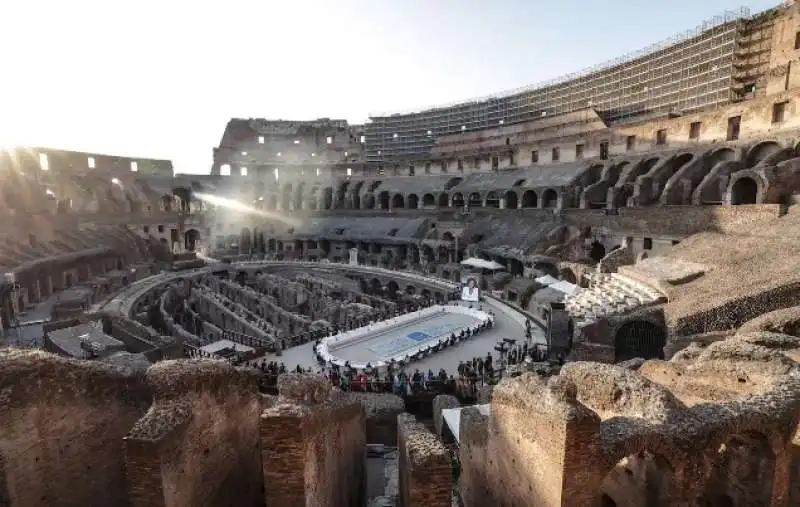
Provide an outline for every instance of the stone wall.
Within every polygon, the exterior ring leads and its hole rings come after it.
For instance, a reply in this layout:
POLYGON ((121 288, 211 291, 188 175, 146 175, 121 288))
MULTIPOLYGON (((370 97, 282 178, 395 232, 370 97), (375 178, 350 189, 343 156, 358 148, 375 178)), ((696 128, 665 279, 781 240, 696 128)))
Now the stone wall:
POLYGON ((625 233, 635 236, 657 237, 662 236, 681 238, 696 233, 710 230, 723 233, 741 228, 771 221, 779 217, 781 213, 781 206, 777 204, 758 204, 756 205, 724 206, 673 206, 638 208, 623 208, 618 210, 619 215, 611 216, 606 215, 604 210, 593 210, 571 209, 562 210, 561 215, 566 224, 578 228, 593 227, 604 228, 617 233, 625 233))
POLYGON ((402 507, 450 507, 452 503, 452 470, 448 451, 437 437, 421 423, 417 422, 413 415, 403 414, 398 417, 399 482, 402 507))
POLYGON ((391 447, 397 447, 397 416, 405 412, 405 403, 402 397, 392 394, 365 393, 349 392, 342 395, 348 397, 354 402, 358 402, 364 407, 366 420, 366 444, 380 444, 391 447))
POLYGON ((489 418, 480 415, 475 409, 462 411, 461 424, 461 497, 466 507, 478 507, 488 505, 572 505, 593 506, 601 477, 592 468, 591 457, 599 454, 600 438, 600 418, 576 400, 575 388, 559 377, 554 377, 546 383, 534 374, 526 374, 519 377, 502 381, 494 390, 489 418))
POLYGON ((288 374, 280 376, 278 382, 278 398, 275 405, 265 410, 260 419, 261 445, 263 456, 263 474, 267 505, 319 507, 357 507, 366 505, 366 466, 365 413, 361 404, 332 390, 330 383, 321 376, 288 374))
POLYGON ((442 430, 445 425, 443 417, 442 410, 447 409, 456 408, 460 406, 460 402, 456 397, 448 395, 437 395, 433 401, 433 408, 434 424, 436 433, 440 438, 442 435, 442 430))
POLYGON ((163 361, 150 368, 146 377, 154 392, 154 402, 147 414, 136 423, 125 441, 131 501, 133 507, 205 506, 234 505, 250 506, 264 505, 258 423, 261 403, 254 372, 233 368, 228 362, 201 360, 197 361, 163 361))
POLYGON ((86 507, 129 506, 125 476, 125 464, 122 440, 133 425, 146 411, 150 401, 150 393, 141 374, 103 363, 72 360, 41 352, 7 349, 0 352, 0 475, 0 504, 18 507, 86 507))

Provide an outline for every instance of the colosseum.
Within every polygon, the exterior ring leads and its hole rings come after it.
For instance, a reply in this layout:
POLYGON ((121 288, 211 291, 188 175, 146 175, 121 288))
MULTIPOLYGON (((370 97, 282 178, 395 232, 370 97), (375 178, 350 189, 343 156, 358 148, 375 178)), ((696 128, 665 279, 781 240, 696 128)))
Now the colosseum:
POLYGON ((209 175, 175 175, 171 161, 29 147, 0 150, 0 267, 0 507, 414 507, 799 506, 800 495, 800 192, 800 4, 786 3, 758 14, 742 11, 716 18, 677 38, 587 71, 493 97, 418 111, 375 115, 363 126, 328 118, 306 121, 231 118, 214 152, 209 175))

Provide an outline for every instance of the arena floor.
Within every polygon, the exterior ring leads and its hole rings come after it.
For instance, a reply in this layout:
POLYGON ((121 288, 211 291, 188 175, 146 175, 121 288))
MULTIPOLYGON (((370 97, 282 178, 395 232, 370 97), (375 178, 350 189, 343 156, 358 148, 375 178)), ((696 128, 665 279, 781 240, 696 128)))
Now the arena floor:
POLYGON ((353 363, 376 363, 402 354, 430 342, 432 344, 436 341, 436 337, 449 334, 454 330, 479 324, 478 319, 462 314, 444 312, 409 322, 372 335, 368 339, 339 347, 330 348, 329 352, 334 356, 353 363))
MULTIPOLYGON (((409 370, 418 369, 425 371, 430 369, 437 373, 442 367, 450 374, 456 375, 459 362, 467 360, 480 356, 485 357, 487 353, 492 352, 495 358, 499 357, 493 348, 499 339, 506 338, 518 339, 520 344, 524 340, 525 332, 522 325, 501 311, 496 310, 493 302, 480 303, 484 311, 493 311, 495 315, 495 325, 490 329, 470 338, 466 341, 433 354, 419 361, 414 362, 409 365, 409 370)), ((267 362, 273 360, 285 363, 288 368, 295 368, 298 364, 305 368, 319 369, 310 342, 284 351, 282 356, 271 355, 266 357, 267 362)), ((544 332, 534 325, 532 343, 546 344, 544 332)))

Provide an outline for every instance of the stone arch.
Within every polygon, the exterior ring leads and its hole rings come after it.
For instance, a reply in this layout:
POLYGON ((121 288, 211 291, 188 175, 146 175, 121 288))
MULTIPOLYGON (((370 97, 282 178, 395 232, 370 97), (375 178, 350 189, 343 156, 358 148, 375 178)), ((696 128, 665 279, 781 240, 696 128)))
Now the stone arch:
POLYGON ((423 207, 432 207, 436 205, 436 200, 432 193, 427 193, 423 195, 422 203, 423 207))
POLYGON ((768 439, 762 432, 746 431, 728 436, 717 448, 712 450, 712 455, 708 457, 712 465, 710 475, 706 481, 701 505, 725 506, 771 505, 772 501, 775 476, 776 458, 768 439))
POLYGON ((518 197, 516 192, 510 190, 504 193, 505 208, 510 209, 518 209, 518 197))
POLYGON ((555 208, 558 203, 558 196, 557 192, 553 189, 546 189, 542 195, 542 208, 555 208))
POLYGON ((383 286, 379 279, 373 277, 370 281, 370 291, 373 293, 380 293, 382 290, 383 286))
POLYGON ((365 183, 364 181, 356 182, 351 190, 351 200, 352 208, 357 209, 361 209, 361 192, 363 187, 365 183))
POLYGON ((500 194, 496 191, 489 191, 486 197, 486 207, 495 208, 500 208, 500 194))
POLYGON ((477 192, 473 192, 469 194, 468 200, 468 204, 470 208, 478 207, 482 207, 483 203, 482 204, 482 199, 479 193, 477 192))
POLYGON ((382 209, 389 209, 390 205, 390 196, 389 192, 384 190, 385 191, 380 192, 378 196, 378 200, 379 206, 382 209))
POLYGON ((407 198, 408 208, 411 209, 417 209, 419 206, 419 199, 417 195, 413 193, 410 193, 407 198))
POLYGON ((670 505, 670 486, 672 482, 673 470, 668 460, 660 455, 644 450, 621 459, 606 475, 601 485, 602 505, 607 506, 656 507, 666 507, 670 505))
POLYGON ((299 182, 296 186, 294 194, 294 209, 299 210, 303 209, 303 193, 305 184, 303 182, 299 182))
POLYGON ((464 207, 465 203, 463 195, 461 192, 456 192, 453 194, 452 201, 452 206, 455 207, 464 207))
POLYGON ((741 176, 731 183, 730 202, 732 205, 755 204, 759 202, 760 187, 759 182, 751 176, 741 176))
POLYGON ((286 183, 283 187, 281 197, 281 206, 282 210, 286 211, 292 209, 292 193, 293 187, 291 183, 286 183))
POLYGON ((448 231, 446 231, 442 234, 441 239, 443 241, 454 241, 454 237, 452 233, 448 231))
POLYGON ((412 285, 407 285, 404 291, 406 295, 412 295, 416 294, 416 287, 412 285))
POLYGON ((768 157, 781 151, 783 148, 777 141, 763 141, 756 144, 749 149, 745 157, 746 168, 750 168, 757 165, 768 157))
POLYGON ((565 267, 559 270, 559 278, 569 283, 576 284, 578 283, 578 278, 576 274, 572 268, 565 267))
POLYGON ((321 209, 326 210, 332 209, 333 203, 333 187, 324 187, 322 197, 322 202, 321 209))
POLYGON ((708 158, 709 162, 709 166, 711 169, 715 165, 720 162, 727 161, 731 161, 735 160, 737 155, 735 150, 730 147, 721 147, 714 150, 710 153, 708 158))
POLYGON ((399 290, 399 286, 396 281, 392 280, 387 283, 388 295, 391 297, 397 297, 397 294, 399 290))
POLYGON ((646 320, 633 320, 625 323, 619 327, 615 334, 615 363, 635 358, 650 359, 664 359, 664 353, 663 349, 666 344, 666 333, 664 328, 646 320))
POLYGON ((394 208, 404 208, 405 206, 405 200, 402 194, 398 193, 392 197, 391 203, 391 207, 394 208))
POLYGON ((441 193, 438 198, 438 202, 437 203, 438 207, 448 207, 449 205, 449 197, 447 193, 441 193))
POLYGON ((421 295, 423 298, 430 299, 432 295, 431 291, 427 289, 423 289, 421 292, 421 295))
POLYGON ((454 187, 460 184, 463 180, 463 178, 459 177, 454 177, 450 179, 449 179, 443 188, 447 191, 451 190, 454 187))
POLYGON ((536 192, 532 190, 526 190, 522 196, 522 208, 538 208, 538 196, 536 192))
POLYGON ((376 200, 374 194, 370 193, 364 196, 363 208, 366 209, 373 209, 375 208, 376 200))
POLYGON ((185 232, 184 237, 184 247, 186 251, 193 252, 195 251, 200 238, 200 234, 196 229, 192 228, 185 232))
POLYGON ((239 241, 239 247, 242 252, 251 250, 252 244, 252 234, 249 228, 245 228, 247 227, 241 229, 239 241))

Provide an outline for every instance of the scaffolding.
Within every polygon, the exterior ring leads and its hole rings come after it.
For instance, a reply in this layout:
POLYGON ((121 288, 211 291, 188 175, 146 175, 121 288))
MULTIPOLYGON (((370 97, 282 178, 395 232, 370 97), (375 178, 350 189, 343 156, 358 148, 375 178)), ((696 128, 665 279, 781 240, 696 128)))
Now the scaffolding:
POLYGON ((750 11, 744 7, 737 11, 730 11, 706 21, 694 29, 677 35, 652 46, 591 68, 543 83, 501 94, 413 112, 374 114, 365 129, 367 159, 373 161, 428 155, 437 137, 519 123, 593 107, 607 122, 615 124, 638 120, 644 117, 676 113, 686 113, 731 102, 734 73, 734 58, 737 48, 739 27, 750 15, 750 11))

